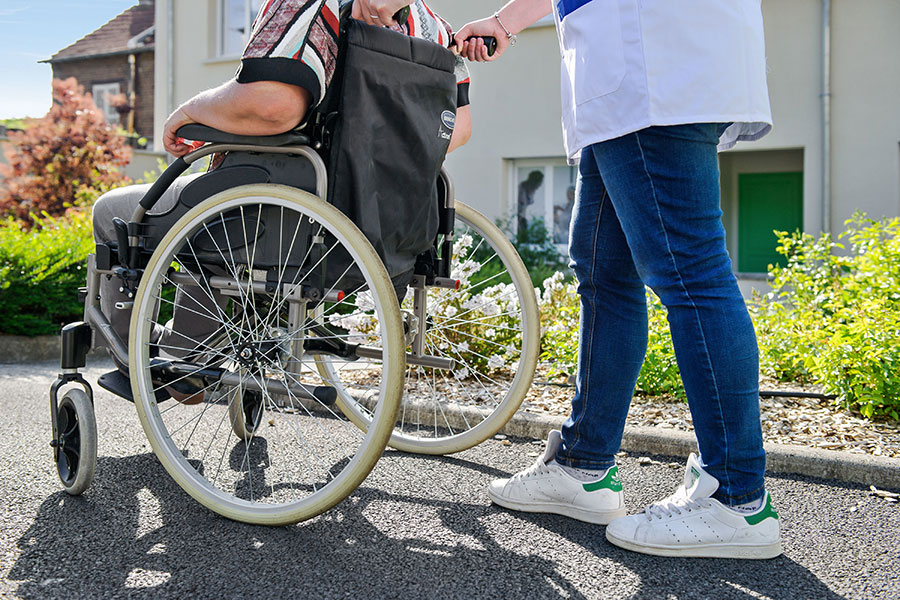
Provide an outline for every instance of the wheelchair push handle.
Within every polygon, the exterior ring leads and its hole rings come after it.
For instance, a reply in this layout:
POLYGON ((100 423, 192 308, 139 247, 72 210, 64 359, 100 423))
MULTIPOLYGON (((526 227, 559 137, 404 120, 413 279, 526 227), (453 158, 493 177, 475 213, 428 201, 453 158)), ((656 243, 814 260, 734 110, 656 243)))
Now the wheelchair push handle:
POLYGON ((473 40, 480 37, 483 41, 488 50, 488 56, 493 56, 497 49, 497 39, 493 36, 473 36, 466 39, 466 41, 473 40))
MULTIPOLYGON (((491 36, 474 36, 467 39, 474 39, 474 37, 481 37, 481 38, 488 49, 488 56, 492 56, 495 54, 497 47, 497 41, 495 37, 491 36)), ((410 6, 405 6, 395 13, 394 18, 395 21, 400 24, 407 22, 410 14, 410 6)), ((450 48, 455 47, 455 43, 450 45, 450 48)))

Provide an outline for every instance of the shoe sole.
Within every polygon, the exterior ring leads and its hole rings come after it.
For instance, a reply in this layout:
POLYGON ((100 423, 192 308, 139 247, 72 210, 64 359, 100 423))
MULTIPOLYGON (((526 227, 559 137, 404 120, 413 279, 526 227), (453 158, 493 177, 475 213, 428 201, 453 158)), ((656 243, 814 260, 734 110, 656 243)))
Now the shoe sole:
POLYGON ((685 546, 657 546, 640 544, 619 538, 611 534, 607 529, 606 534, 607 540, 614 545, 635 552, 659 556, 710 558, 728 558, 761 560, 775 558, 783 553, 781 541, 768 544, 753 545, 725 544, 685 546))
POLYGON ((609 511, 591 511, 569 505, 564 505, 545 503, 522 503, 495 496, 489 488, 488 495, 492 502, 500 506, 511 510, 534 513, 551 513, 594 524, 607 525, 614 520, 627 515, 625 507, 609 511))

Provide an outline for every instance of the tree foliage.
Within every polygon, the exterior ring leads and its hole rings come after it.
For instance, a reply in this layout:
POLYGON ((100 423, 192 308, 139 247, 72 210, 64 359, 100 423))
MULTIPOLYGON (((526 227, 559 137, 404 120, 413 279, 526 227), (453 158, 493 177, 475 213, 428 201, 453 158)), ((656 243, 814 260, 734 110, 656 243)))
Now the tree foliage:
POLYGON ((111 188, 126 182, 127 178, 121 170, 131 159, 131 151, 121 136, 105 122, 104 116, 96 107, 90 95, 86 95, 74 78, 53 81, 53 105, 45 117, 29 121, 24 131, 9 133, 10 145, 5 154, 9 165, 0 165, 0 213, 12 215, 28 224, 32 224, 35 214, 60 215, 76 204, 82 187, 111 188))

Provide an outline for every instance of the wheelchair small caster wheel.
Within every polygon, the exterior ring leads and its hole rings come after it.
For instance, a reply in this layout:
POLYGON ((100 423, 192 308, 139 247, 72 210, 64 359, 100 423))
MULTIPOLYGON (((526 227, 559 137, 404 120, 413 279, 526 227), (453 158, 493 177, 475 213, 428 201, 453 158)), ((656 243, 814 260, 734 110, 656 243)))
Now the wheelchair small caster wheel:
POLYGON ((262 394, 257 391, 235 389, 229 395, 229 417, 233 431, 237 437, 245 441, 250 441, 258 429, 261 422, 264 410, 262 394))
POLYGON ((94 476, 97 454, 97 430, 93 405, 85 392, 76 388, 67 391, 57 405, 57 437, 50 443, 54 448, 58 475, 66 492, 71 495, 80 495, 88 488, 94 476))

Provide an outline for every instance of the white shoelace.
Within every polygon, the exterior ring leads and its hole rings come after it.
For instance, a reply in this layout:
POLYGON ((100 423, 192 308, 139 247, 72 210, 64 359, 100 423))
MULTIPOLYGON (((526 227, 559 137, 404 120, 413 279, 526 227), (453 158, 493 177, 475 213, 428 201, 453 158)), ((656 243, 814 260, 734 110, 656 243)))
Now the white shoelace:
POLYGON ((645 509, 645 513, 649 521, 656 519, 667 519, 697 510, 707 509, 710 505, 707 499, 704 499, 696 501, 686 497, 683 487, 674 494, 661 501, 648 505, 645 509))
POLYGON ((531 467, 512 476, 510 481, 517 481, 523 479, 530 478, 537 475, 543 475, 549 473, 549 469, 543 459, 544 458, 540 458, 531 467))

